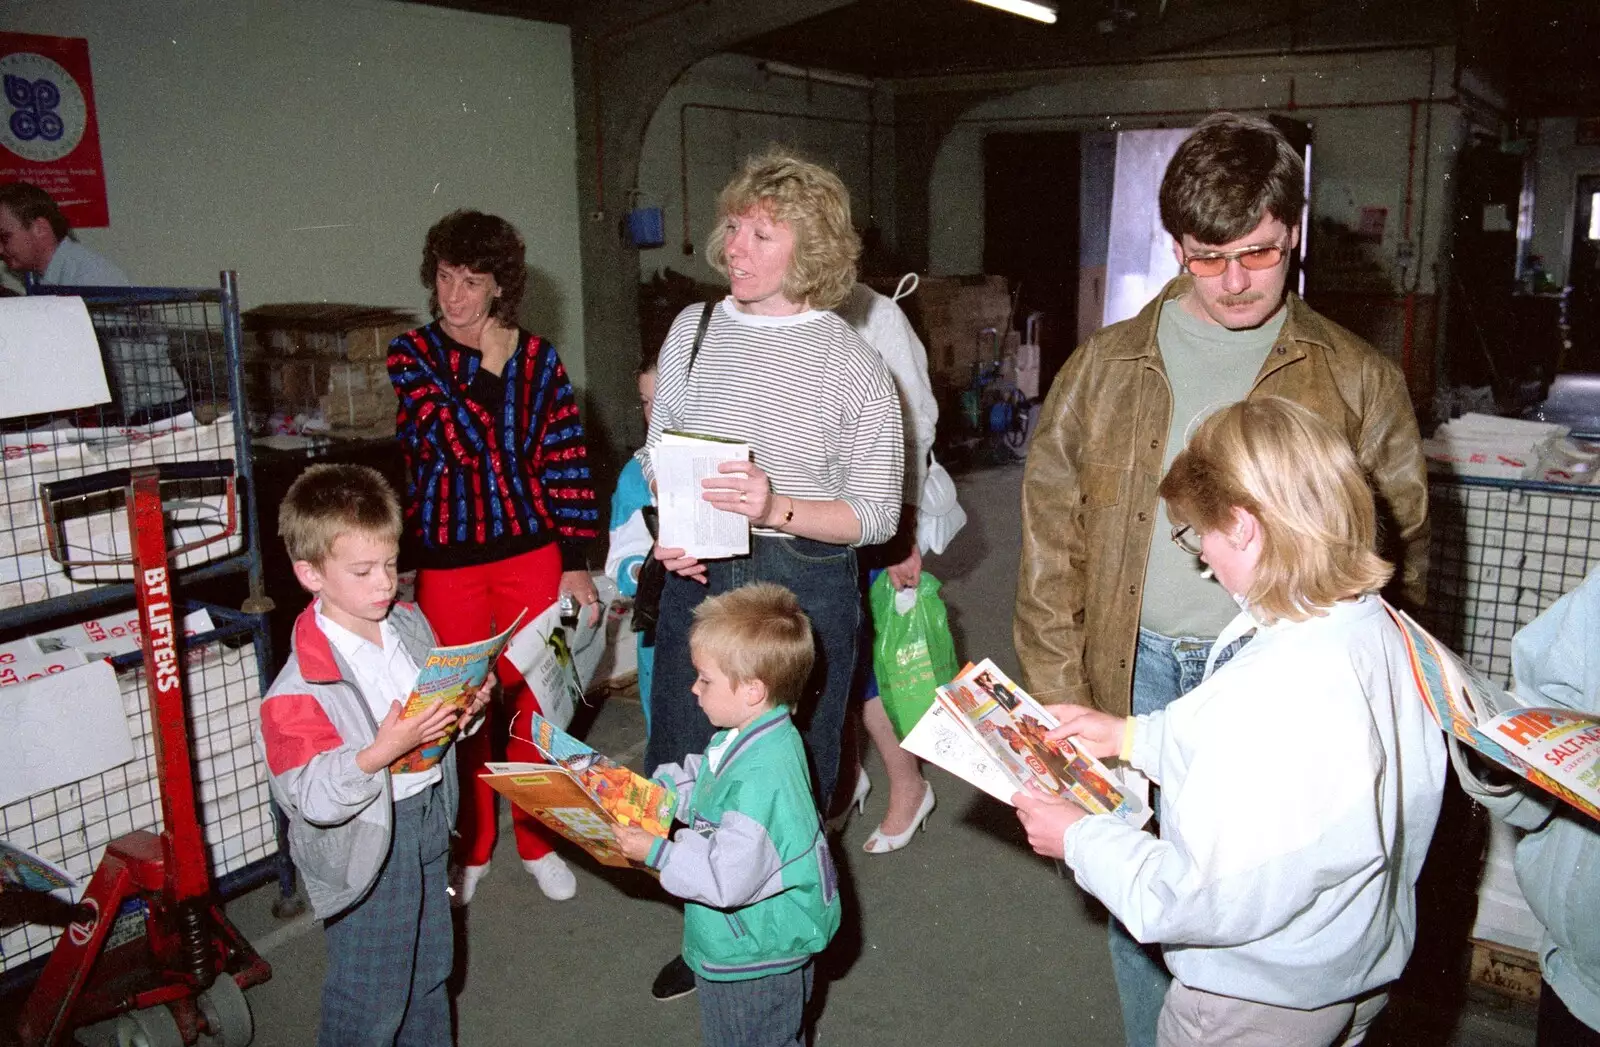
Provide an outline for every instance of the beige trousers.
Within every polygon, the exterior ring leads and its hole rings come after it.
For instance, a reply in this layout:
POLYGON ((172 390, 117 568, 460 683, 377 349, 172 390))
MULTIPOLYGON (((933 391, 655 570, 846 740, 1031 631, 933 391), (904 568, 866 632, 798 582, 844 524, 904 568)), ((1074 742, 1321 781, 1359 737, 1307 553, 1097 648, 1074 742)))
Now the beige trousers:
POLYGON ((1370 1024, 1387 1003, 1387 992, 1377 991, 1308 1011, 1249 1001, 1194 989, 1174 980, 1168 990, 1158 1021, 1158 1047, 1350 1047, 1362 1044, 1370 1024))

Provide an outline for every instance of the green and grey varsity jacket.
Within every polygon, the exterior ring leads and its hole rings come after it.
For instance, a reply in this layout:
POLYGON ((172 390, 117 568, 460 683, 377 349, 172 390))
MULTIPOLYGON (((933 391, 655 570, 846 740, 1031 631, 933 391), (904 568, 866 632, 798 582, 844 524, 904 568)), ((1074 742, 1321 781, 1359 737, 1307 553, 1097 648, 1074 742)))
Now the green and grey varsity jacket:
MULTIPOLYGON (((714 771, 701 753, 688 756, 684 765, 664 764, 654 776, 678 791, 677 818, 688 826, 669 840, 657 841, 647 859, 668 892, 686 900, 683 957, 695 973, 714 981, 746 980, 797 970, 828 944, 840 925, 839 883, 812 793, 802 740, 785 708, 764 712, 740 731, 714 771)), ((713 749, 728 737, 725 730, 712 738, 713 749)))

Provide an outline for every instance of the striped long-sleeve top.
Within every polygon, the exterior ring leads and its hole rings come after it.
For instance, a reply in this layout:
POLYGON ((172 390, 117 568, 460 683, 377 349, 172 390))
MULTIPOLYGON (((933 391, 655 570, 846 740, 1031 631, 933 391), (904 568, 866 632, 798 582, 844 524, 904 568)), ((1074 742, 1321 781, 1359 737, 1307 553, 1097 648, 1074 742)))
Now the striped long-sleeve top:
POLYGON ((583 543, 597 534, 599 514, 574 389, 551 343, 519 329, 518 346, 497 377, 482 366, 482 355, 447 336, 437 322, 395 338, 388 349, 388 370, 399 399, 396 431, 407 462, 406 536, 423 568, 449 568, 489 563, 559 541, 564 570, 584 568, 583 543))
POLYGON ((750 442, 754 460, 769 475, 774 492, 801 499, 842 500, 853 510, 862 527, 858 545, 879 544, 894 536, 900 512, 904 454, 900 400, 883 358, 834 312, 808 311, 793 316, 771 317, 740 313, 726 299, 715 308, 691 375, 687 364, 703 305, 690 306, 676 318, 662 347, 651 429, 640 461, 653 479, 649 453, 668 429, 750 442))

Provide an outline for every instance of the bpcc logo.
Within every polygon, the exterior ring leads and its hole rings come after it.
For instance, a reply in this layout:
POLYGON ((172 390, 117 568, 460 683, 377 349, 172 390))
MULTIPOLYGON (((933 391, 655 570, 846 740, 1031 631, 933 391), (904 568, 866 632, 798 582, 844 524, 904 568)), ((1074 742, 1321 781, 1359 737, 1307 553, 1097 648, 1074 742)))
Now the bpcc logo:
POLYGON ((21 157, 36 162, 48 162, 61 159, 73 151, 81 140, 87 124, 87 108, 82 90, 69 72, 50 58, 28 52, 19 52, 0 57, 0 81, 3 85, 7 113, 5 121, 0 124, 0 144, 21 157))

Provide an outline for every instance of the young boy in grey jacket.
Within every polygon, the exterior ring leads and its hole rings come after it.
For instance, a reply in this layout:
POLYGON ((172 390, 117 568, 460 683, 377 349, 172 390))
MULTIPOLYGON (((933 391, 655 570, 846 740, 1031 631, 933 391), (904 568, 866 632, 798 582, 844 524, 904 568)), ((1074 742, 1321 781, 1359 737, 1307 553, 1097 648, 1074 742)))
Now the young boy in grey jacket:
POLYGON ((394 603, 401 512, 395 493, 375 469, 350 465, 316 465, 295 480, 280 507, 279 527, 298 581, 314 598, 294 626, 290 658, 261 703, 259 743, 268 766, 272 795, 289 817, 289 852, 304 881, 314 914, 324 920, 328 952, 318 1047, 449 1044, 452 1036, 446 982, 453 963, 453 937, 447 890, 447 856, 458 801, 454 748, 447 748, 443 760, 420 772, 390 773, 390 764, 426 743, 437 743, 474 720, 488 700, 492 674, 464 711, 442 705, 407 720, 400 713, 436 636, 415 606, 394 603))
POLYGON ((705 752, 658 768, 654 777, 677 790, 676 818, 689 826, 665 841, 635 826, 616 830, 622 853, 659 871, 663 888, 686 901, 682 957, 695 974, 705 1047, 803 1044, 814 956, 828 944, 841 922, 837 878, 813 795, 802 740, 788 713, 801 696, 815 660, 811 624, 789 589, 760 582, 705 600, 696 610, 690 633, 691 659, 698 675, 692 691, 717 732, 705 752))

